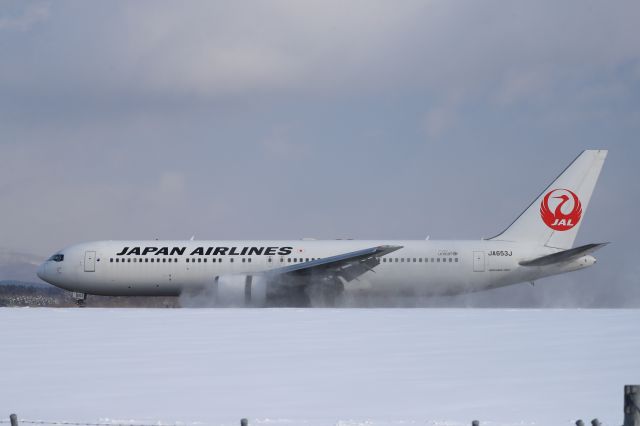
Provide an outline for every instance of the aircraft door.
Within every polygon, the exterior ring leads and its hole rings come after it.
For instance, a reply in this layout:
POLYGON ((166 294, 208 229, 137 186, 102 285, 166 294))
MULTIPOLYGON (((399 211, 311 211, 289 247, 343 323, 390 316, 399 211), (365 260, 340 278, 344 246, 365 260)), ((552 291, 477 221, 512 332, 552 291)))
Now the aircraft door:
POLYGON ((86 251, 85 253, 84 266, 84 271, 87 272, 95 272, 95 266, 96 252, 94 251, 86 251))
POLYGON ((485 270, 485 252, 483 251, 474 251, 473 256, 474 265, 473 268, 474 272, 484 272, 485 270))

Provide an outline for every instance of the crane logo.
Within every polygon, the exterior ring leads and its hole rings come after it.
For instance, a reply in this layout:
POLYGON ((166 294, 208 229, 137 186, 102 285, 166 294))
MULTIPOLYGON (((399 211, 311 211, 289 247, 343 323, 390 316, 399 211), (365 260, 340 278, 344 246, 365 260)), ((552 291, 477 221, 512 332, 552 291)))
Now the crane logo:
POLYGON ((554 189, 546 194, 541 202, 540 211, 541 217, 545 224, 550 228, 557 231, 566 231, 571 229, 579 223, 582 215, 582 208, 581 203, 577 195, 573 192, 567 189, 554 189))

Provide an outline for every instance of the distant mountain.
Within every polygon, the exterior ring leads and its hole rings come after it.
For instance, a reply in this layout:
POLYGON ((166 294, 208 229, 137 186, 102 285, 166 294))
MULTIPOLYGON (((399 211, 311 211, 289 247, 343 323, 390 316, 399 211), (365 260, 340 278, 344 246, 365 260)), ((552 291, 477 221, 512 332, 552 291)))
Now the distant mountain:
POLYGON ((40 256, 13 251, 9 249, 0 248, 0 284, 10 283, 13 284, 44 284, 36 274, 37 269, 44 259, 40 256))

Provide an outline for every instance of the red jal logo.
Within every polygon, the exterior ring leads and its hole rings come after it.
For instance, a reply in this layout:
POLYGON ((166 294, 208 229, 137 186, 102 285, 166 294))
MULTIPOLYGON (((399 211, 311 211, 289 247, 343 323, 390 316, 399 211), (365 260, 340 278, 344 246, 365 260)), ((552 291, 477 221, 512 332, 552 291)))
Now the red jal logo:
POLYGON ((543 222, 552 229, 558 231, 566 231, 573 228, 580 221, 582 214, 582 207, 578 196, 572 191, 565 189, 556 189, 547 193, 544 197, 541 203, 540 212, 543 222), (553 211, 550 203, 554 204, 553 211))

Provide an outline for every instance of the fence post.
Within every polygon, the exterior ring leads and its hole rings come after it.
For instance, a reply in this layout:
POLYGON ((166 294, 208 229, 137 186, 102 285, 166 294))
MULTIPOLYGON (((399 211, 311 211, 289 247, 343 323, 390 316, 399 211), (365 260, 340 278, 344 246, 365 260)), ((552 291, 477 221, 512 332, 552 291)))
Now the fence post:
POLYGON ((640 426, 640 386, 636 385, 626 385, 624 388, 624 426, 640 426))
POLYGON ((248 426, 248 419, 244 418, 242 418, 240 422, 241 424, 241 426, 248 426))
POLYGON ((15 414, 11 414, 10 416, 10 420, 11 426, 19 426, 18 421, 17 415, 15 414))

